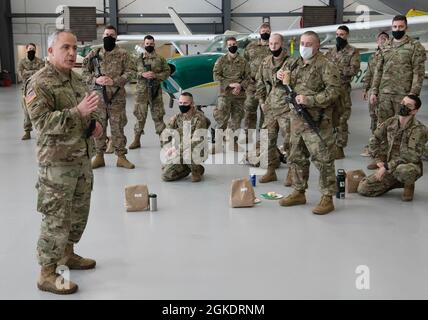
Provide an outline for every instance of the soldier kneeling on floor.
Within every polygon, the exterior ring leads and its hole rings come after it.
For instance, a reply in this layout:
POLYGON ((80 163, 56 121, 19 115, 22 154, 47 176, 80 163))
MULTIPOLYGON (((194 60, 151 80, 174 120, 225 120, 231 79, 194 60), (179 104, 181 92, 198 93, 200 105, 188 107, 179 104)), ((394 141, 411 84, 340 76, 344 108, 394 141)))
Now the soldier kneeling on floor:
POLYGON ((207 157, 206 143, 207 131, 210 125, 210 121, 202 112, 197 110, 194 104, 192 93, 183 92, 179 99, 179 106, 180 112, 171 118, 167 125, 167 129, 162 134, 162 140, 165 141, 165 138, 172 137, 167 144, 164 145, 164 150, 166 155, 167 161, 162 167, 162 179, 165 181, 176 181, 184 178, 192 173, 192 182, 197 182, 201 181, 205 170, 201 164, 207 157), (186 158, 191 155, 191 159, 186 158))
POLYGON ((400 108, 399 114, 390 118, 378 126, 370 140, 370 151, 374 154, 377 161, 378 171, 362 180, 358 188, 358 192, 364 196, 374 197, 379 196, 395 188, 405 188, 402 197, 402 201, 413 201, 415 183, 423 174, 422 157, 427 139, 426 127, 421 122, 416 119, 416 115, 421 105, 421 101, 419 97, 415 95, 409 95, 403 99, 403 103, 400 108))

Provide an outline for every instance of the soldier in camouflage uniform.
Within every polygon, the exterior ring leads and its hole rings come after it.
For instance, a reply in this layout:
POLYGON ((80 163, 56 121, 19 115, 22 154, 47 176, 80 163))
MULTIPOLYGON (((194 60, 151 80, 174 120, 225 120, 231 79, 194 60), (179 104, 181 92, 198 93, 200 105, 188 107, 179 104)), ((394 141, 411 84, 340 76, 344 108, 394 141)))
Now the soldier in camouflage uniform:
POLYGON ((192 182, 200 182, 204 173, 204 168, 200 163, 208 157, 205 146, 197 156, 199 158, 195 161, 193 152, 198 148, 201 143, 203 144, 206 137, 207 130, 210 125, 210 121, 206 118, 202 112, 196 109, 193 100, 193 96, 187 92, 183 92, 179 99, 179 103, 180 113, 172 117, 168 123, 166 131, 173 130, 178 131, 180 139, 179 145, 175 146, 168 146, 166 153, 167 157, 171 159, 171 162, 174 162, 174 159, 179 159, 178 163, 165 163, 162 167, 162 179, 165 181, 176 181, 184 178, 192 173, 192 182), (190 132, 189 137, 192 141, 183 141, 186 121, 190 126, 190 132), (183 161, 185 153, 191 154, 192 158, 188 165, 183 161), (201 132, 201 129, 204 134, 202 137, 194 135, 201 132), (195 133, 196 130, 200 131, 195 133))
POLYGON ((272 34, 269 41, 269 46, 272 53, 262 61, 258 74, 258 78, 256 96, 259 99, 265 114, 265 121, 263 125, 263 129, 267 129, 269 141, 268 146, 268 169, 265 175, 259 179, 259 183, 265 183, 277 180, 275 169, 279 167, 280 163, 277 148, 277 142, 279 130, 284 133, 285 145, 285 151, 289 153, 290 127, 290 109, 286 101, 286 93, 282 82, 275 76, 288 57, 286 50, 282 48, 284 43, 283 38, 280 34, 272 34))
MULTIPOLYGON (((220 85, 220 92, 217 105, 213 111, 213 116, 217 124, 216 129, 220 129, 224 130, 227 128, 235 131, 241 128, 241 123, 244 116, 244 104, 246 96, 245 92, 250 84, 250 67, 244 58, 239 55, 236 38, 230 36, 226 41, 228 53, 217 60, 213 69, 213 75, 214 81, 218 81, 220 85)), ((212 154, 221 150, 222 143, 221 139, 217 138, 215 147, 213 145, 212 154)), ((234 143, 235 152, 238 148, 237 139, 235 136, 234 143)))
MULTIPOLYGON (((29 78, 39 70, 44 67, 44 62, 39 58, 35 56, 36 52, 36 45, 32 43, 26 44, 27 56, 20 61, 18 65, 18 73, 24 84, 26 83, 29 78)), ((26 140, 31 139, 30 133, 32 130, 32 125, 27 111, 23 100, 21 104, 24 111, 24 129, 25 133, 22 138, 22 140, 26 140)), ((22 91, 24 87, 23 84, 22 91)))
MULTIPOLYGON (((380 57, 374 73, 370 99, 370 104, 377 104, 377 116, 379 124, 398 113, 401 104, 406 103, 403 99, 406 95, 419 95, 421 90, 425 74, 425 63, 426 57, 425 48, 417 41, 405 35, 407 28, 407 17, 398 15, 392 19, 392 31, 393 39, 389 40, 382 49, 380 57)), ((377 169, 377 164, 373 162, 366 167, 372 170, 377 169)))
MULTIPOLYGON (((260 26, 260 39, 254 41, 247 45, 243 55, 250 67, 251 72, 250 75, 251 79, 250 84, 246 90, 245 111, 244 126, 246 130, 251 129, 257 129, 257 114, 259 103, 258 99, 255 97, 257 81, 257 73, 260 66, 265 57, 272 55, 269 49, 269 40, 271 32, 270 24, 265 23, 260 26)), ((261 111, 260 124, 261 128, 263 124, 263 111, 261 111)))
POLYGON ((151 112, 152 118, 155 123, 156 134, 160 135, 165 128, 165 124, 163 119, 165 112, 162 96, 161 82, 169 77, 170 73, 170 69, 165 59, 155 52, 155 41, 152 36, 148 35, 144 38, 144 44, 145 52, 138 57, 137 62, 137 75, 136 98, 136 103, 134 109, 134 114, 137 119, 134 130, 135 136, 134 140, 128 148, 132 149, 141 148, 140 138, 143 133, 149 106, 151 112))
POLYGON ((103 36, 104 47, 100 49, 93 49, 84 60, 83 65, 83 78, 86 84, 92 89, 98 90, 100 97, 100 105, 97 111, 101 119, 104 130, 103 136, 95 140, 96 148, 96 156, 92 163, 93 169, 105 166, 104 155, 107 148, 107 122, 110 121, 111 131, 111 137, 114 149, 117 156, 117 166, 129 169, 135 168, 134 164, 128 161, 125 155, 127 153, 126 144, 127 139, 124 133, 124 128, 127 124, 126 107, 126 99, 125 84, 135 75, 135 70, 133 67, 132 60, 126 50, 118 47, 115 45, 117 34, 116 29, 111 26, 106 26, 103 36), (99 62, 101 75, 97 75, 96 58, 99 62), (105 87, 105 95, 100 88, 105 87))
POLYGON ((380 196, 392 189, 405 187, 402 196, 402 201, 412 201, 414 195, 415 181, 423 175, 422 161, 421 159, 427 139, 427 128, 420 122, 415 117, 421 105, 420 99, 414 95, 409 95, 406 104, 400 107, 399 114, 388 119, 379 125, 370 141, 370 148, 377 159, 378 172, 363 179, 358 186, 358 192, 362 195, 372 197, 380 196))
POLYGON ((349 34, 349 30, 347 26, 340 26, 336 31, 336 46, 329 50, 326 55, 336 66, 339 70, 340 74, 341 84, 339 103, 342 105, 339 106, 339 119, 337 127, 335 128, 336 134, 336 159, 342 159, 345 157, 343 149, 347 146, 348 140, 348 121, 350 117, 352 104, 351 99, 351 82, 353 77, 357 74, 360 69, 360 62, 359 53, 357 49, 349 44, 347 40, 349 34))
POLYGON ((332 196, 336 191, 336 183, 334 159, 334 141, 332 121, 333 108, 340 88, 340 78, 338 70, 331 61, 319 52, 320 42, 319 37, 315 32, 309 31, 302 34, 300 41, 300 58, 291 58, 286 60, 284 65, 277 74, 278 79, 286 83, 288 82, 297 94, 296 102, 304 106, 317 124, 324 143, 308 125, 295 111, 291 110, 291 150, 288 160, 292 176, 292 186, 295 190, 289 196, 280 200, 280 206, 292 206, 306 203, 305 191, 308 187, 307 183, 309 176, 310 158, 320 173, 319 184, 322 195, 320 203, 313 210, 313 214, 326 214, 334 210, 332 196))
MULTIPOLYGON (((381 55, 381 49, 386 42, 389 38, 389 36, 386 32, 382 32, 378 34, 377 39, 378 48, 374 53, 369 59, 366 73, 363 80, 364 84, 364 91, 363 98, 366 102, 370 94, 370 90, 372 86, 373 81, 373 77, 374 71, 381 55)), ((370 128, 372 135, 377 127, 376 105, 369 103, 369 114, 371 119, 370 128)), ((364 151, 361 155, 364 156, 370 156, 368 149, 368 144, 364 151)))
POLYGON ((417 41, 406 35, 407 25, 407 20, 405 16, 397 16, 393 18, 392 27, 392 33, 394 38, 388 41, 382 49, 380 58, 374 74, 370 102, 373 104, 378 103, 377 115, 379 124, 398 113, 401 104, 405 103, 402 99, 407 95, 419 95, 421 90, 425 74, 425 63, 426 57, 425 48, 417 41))
POLYGON ((103 129, 95 112, 100 99, 96 93, 88 94, 80 76, 72 71, 77 55, 77 39, 71 32, 58 31, 49 37, 49 63, 26 83, 25 102, 31 120, 38 133, 37 154, 39 166, 37 210, 43 214, 40 236, 37 245, 38 260, 41 267, 41 274, 37 285, 40 290, 61 294, 69 294, 77 291, 77 285, 66 281, 65 286, 56 286, 65 280, 55 272, 58 265, 64 265, 71 269, 93 269, 96 263, 94 260, 82 258, 74 253, 74 244, 78 243, 87 224, 93 180, 90 160, 93 153, 93 137, 101 137, 103 129))

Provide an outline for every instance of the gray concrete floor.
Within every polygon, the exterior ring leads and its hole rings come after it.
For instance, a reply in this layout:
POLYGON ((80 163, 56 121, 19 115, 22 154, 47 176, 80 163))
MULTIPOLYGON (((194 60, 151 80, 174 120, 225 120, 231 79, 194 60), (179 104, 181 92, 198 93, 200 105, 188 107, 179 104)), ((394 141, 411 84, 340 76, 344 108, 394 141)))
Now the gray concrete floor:
MULTIPOLYGON (((307 205, 291 208, 280 207, 276 201, 265 201, 251 209, 229 209, 228 202, 230 183, 233 178, 248 177, 249 167, 241 165, 207 165, 204 182, 192 185, 189 178, 179 182, 165 183, 160 180, 159 146, 151 119, 147 120, 147 134, 143 139, 143 148, 129 153, 129 159, 137 165, 135 171, 115 168, 115 155, 106 155, 107 167, 95 171, 95 184, 88 227, 77 249, 78 253, 95 258, 97 262, 97 270, 72 272, 70 277, 81 286, 79 292, 71 297, 59 297, 38 291, 35 285, 39 270, 35 256, 35 249, 39 231, 40 216, 36 211, 36 189, 37 166, 35 156, 35 140, 21 142, 23 116, 20 105, 20 91, 18 87, 0 89, 0 299, 290 299, 299 298, 320 299, 369 299, 428 298, 428 252, 426 248, 428 240, 428 216, 426 212, 428 179, 425 175, 417 182, 415 200, 408 204, 400 200, 401 190, 395 190, 380 198, 370 199, 351 194, 344 200, 335 200, 336 211, 326 216, 314 216, 310 210, 319 200, 317 171, 312 166, 307 205), (148 184, 150 191, 158 194, 158 212, 126 213, 124 207, 124 187, 130 184, 148 184), (356 289, 356 267, 366 265, 370 271, 370 290, 356 289)), ((350 124, 351 136, 346 160, 336 161, 336 168, 352 169, 365 168, 369 160, 359 155, 368 138, 368 114, 366 104, 361 99, 361 91, 353 91, 354 106, 350 124)), ((284 165, 279 171, 280 182, 256 186, 257 195, 272 190, 286 195, 292 190, 281 185, 287 171, 284 165)), ((129 119, 126 134, 131 140, 134 121, 132 113, 133 98, 130 94, 127 107, 129 119)), ((420 111, 420 119, 428 124, 427 104, 420 111)), ((428 102, 428 91, 424 89, 422 99, 428 102)), ((167 109, 167 117, 173 113, 167 109)))

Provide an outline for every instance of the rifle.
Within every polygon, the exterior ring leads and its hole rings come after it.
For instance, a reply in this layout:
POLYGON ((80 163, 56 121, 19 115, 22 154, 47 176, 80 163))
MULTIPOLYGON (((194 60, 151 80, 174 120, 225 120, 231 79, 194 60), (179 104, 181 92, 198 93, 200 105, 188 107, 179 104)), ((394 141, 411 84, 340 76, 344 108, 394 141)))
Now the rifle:
MULTIPOLYGON (((154 81, 153 79, 149 79, 145 78, 147 90, 148 92, 148 97, 150 108, 153 109, 153 97, 154 81)), ((143 59, 143 63, 145 71, 146 72, 152 71, 151 66, 151 64, 145 64, 143 59)))
MULTIPOLYGON (((100 84, 95 84, 95 90, 99 91, 103 91, 102 92, 103 99, 107 107, 109 107, 111 103, 111 102, 108 98, 106 86, 98 85, 100 84)), ((97 78, 103 76, 101 72, 101 67, 100 67, 98 54, 92 58, 92 62, 94 67, 95 77, 97 78)))
POLYGON ((321 137, 318 125, 316 123, 313 119, 311 115, 305 107, 297 102, 296 99, 297 93, 293 90, 289 84, 289 80, 285 74, 283 84, 285 88, 287 94, 286 101, 290 105, 290 109, 294 110, 308 125, 312 131, 314 131, 320 139, 324 146, 326 146, 325 140, 321 137))
POLYGON ((88 140, 92 135, 94 130, 95 130, 96 126, 96 120, 91 118, 90 123, 88 127, 85 131, 85 136, 88 140))

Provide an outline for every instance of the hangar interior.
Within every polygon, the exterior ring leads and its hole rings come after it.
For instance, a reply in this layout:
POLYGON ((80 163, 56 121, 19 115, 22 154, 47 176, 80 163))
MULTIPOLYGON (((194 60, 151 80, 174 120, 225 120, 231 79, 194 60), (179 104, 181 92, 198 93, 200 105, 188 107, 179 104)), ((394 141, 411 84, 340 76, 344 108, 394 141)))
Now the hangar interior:
MULTIPOLYGON (((116 168, 114 155, 106 155, 106 167, 94 170, 95 179, 88 226, 77 248, 80 254, 97 259, 97 269, 89 271, 71 271, 71 278, 80 284, 78 293, 61 299, 381 299, 419 299, 428 297, 428 254, 425 244, 428 240, 426 207, 428 195, 428 180, 425 175, 417 181, 414 201, 406 203, 400 200, 402 190, 394 190, 379 198, 365 198, 355 194, 346 194, 345 199, 334 199, 336 210, 327 216, 316 216, 311 213, 319 198, 317 169, 311 165, 307 205, 288 208, 280 207, 276 201, 265 200, 251 208, 233 209, 229 207, 230 184, 233 179, 263 174, 263 170, 240 164, 229 165, 207 164, 203 182, 191 183, 189 178, 168 184, 160 179, 159 141, 152 121, 149 116, 141 149, 129 150, 127 156, 137 167, 133 170, 116 168), (158 197, 158 212, 127 213, 124 207, 124 187, 135 184, 146 184, 158 197), (360 289, 357 284, 362 266, 370 271, 370 288, 360 289)), ((37 56, 44 58, 47 53, 47 36, 56 29, 56 8, 63 3, 58 0, 6 0, 0 4, 0 36, 1 70, 7 70, 13 85, 0 88, 0 259, 2 270, 0 274, 0 299, 58 299, 53 295, 38 291, 35 284, 40 269, 34 256, 41 217, 36 209, 37 195, 35 187, 38 169, 35 152, 36 146, 35 133, 30 141, 21 141, 23 114, 21 108, 22 94, 20 80, 16 74, 18 61, 25 55, 25 45, 31 41, 38 47, 37 56)), ((178 32, 165 10, 172 5, 195 34, 221 34, 228 30, 246 33, 256 32, 261 23, 270 22, 273 31, 300 28, 303 6, 331 6, 336 11, 332 24, 354 22, 361 15, 359 8, 365 1, 337 0, 274 1, 238 0, 161 0, 154 2, 142 0, 73 0, 67 5, 96 7, 96 39, 83 45, 100 44, 104 25, 109 24, 116 26, 121 34, 165 34, 178 32)), ((369 112, 360 87, 352 91, 352 113, 349 123, 350 137, 345 159, 335 161, 336 169, 371 171, 365 169, 370 160, 359 155, 369 139, 369 112)), ((293 190, 282 185, 288 167, 283 163, 278 171, 279 181, 262 185, 257 183, 255 190, 257 197, 272 190, 285 195, 293 190)), ((388 5, 383 13, 372 9, 367 14, 375 21, 392 17, 390 10, 405 13, 408 8, 398 1, 374 1, 379 8, 388 5)), ((135 86, 127 85, 127 108, 128 123, 125 130, 129 143, 132 139, 135 120, 133 113, 135 86)), ((421 94, 422 106, 417 119, 428 125, 428 91, 425 83, 421 94)), ((164 95, 166 120, 178 112, 177 103, 170 108, 169 97, 164 95)), ((189 53, 201 52, 205 47, 188 45, 189 53)), ((167 57, 172 55, 174 50, 168 46, 161 51, 167 57)), ((202 109, 211 120, 213 105, 202 109)), ((428 9, 423 1, 414 1, 420 10, 428 9)))

